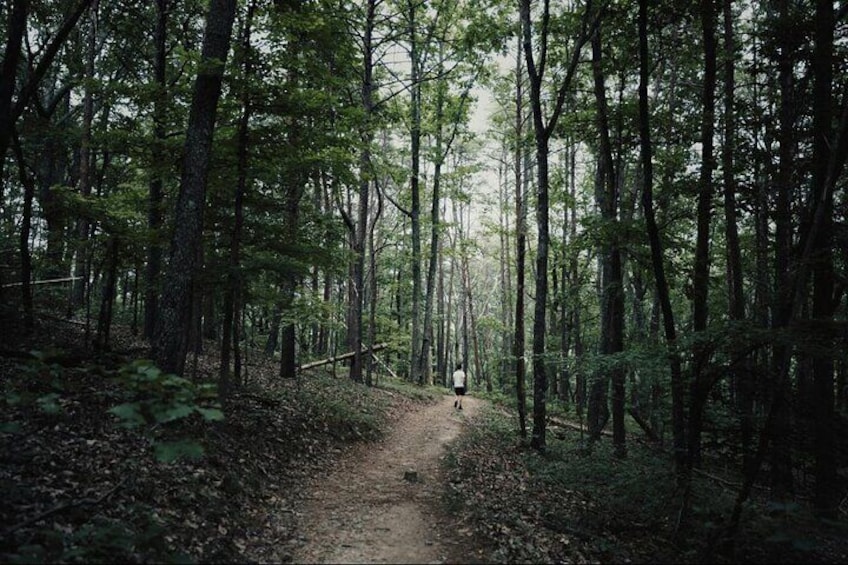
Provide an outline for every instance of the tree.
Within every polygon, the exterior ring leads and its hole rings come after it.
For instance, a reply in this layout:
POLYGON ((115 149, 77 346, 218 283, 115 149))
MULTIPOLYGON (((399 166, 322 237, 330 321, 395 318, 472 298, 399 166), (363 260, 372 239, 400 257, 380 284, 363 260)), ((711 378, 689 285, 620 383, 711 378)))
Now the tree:
MULTIPOLYGON (((599 25, 592 38, 592 62, 595 96, 597 104, 597 123, 600 140, 596 191, 598 202, 608 235, 604 238, 601 263, 601 280, 602 296, 601 300, 600 355, 613 355, 624 350, 624 302, 621 254, 617 240, 618 206, 617 174, 613 159, 603 72, 601 64, 602 52, 601 26, 599 25)), ((587 416, 590 441, 599 440, 606 410, 606 396, 609 383, 606 372, 610 371, 613 388, 613 440, 617 454, 623 457, 626 453, 626 443, 624 425, 624 370, 615 363, 610 369, 602 365, 591 387, 587 416)))
POLYGON ((550 240, 548 215, 550 178, 548 161, 550 139, 562 112, 567 92, 575 73, 582 48, 594 32, 601 14, 593 12, 591 0, 586 2, 579 29, 563 78, 557 88, 553 107, 547 119, 543 114, 542 101, 542 88, 546 69, 551 16, 549 0, 544 0, 541 17, 541 25, 538 35, 538 63, 533 46, 533 24, 530 0, 521 0, 520 5, 520 14, 522 25, 522 42, 525 61, 530 83, 530 104, 532 109, 537 173, 537 196, 536 217, 538 228, 536 267, 533 346, 534 399, 533 428, 530 446, 542 452, 545 448, 547 374, 545 366, 548 250, 550 240))
POLYGON ((162 370, 179 374, 183 372, 187 351, 191 320, 192 298, 199 265, 198 251, 201 243, 206 185, 217 107, 221 92, 224 67, 228 52, 236 5, 236 0, 212 0, 208 11, 200 64, 195 81, 186 137, 183 168, 179 193, 174 214, 174 232, 171 240, 168 269, 164 282, 154 344, 156 362, 162 370))

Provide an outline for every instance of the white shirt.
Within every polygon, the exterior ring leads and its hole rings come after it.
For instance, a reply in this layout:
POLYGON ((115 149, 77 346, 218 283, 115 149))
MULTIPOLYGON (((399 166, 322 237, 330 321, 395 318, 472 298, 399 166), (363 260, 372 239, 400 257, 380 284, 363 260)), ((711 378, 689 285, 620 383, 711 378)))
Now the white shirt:
POLYGON ((454 388, 465 387, 466 376, 465 372, 461 369, 457 369, 452 376, 454 388))

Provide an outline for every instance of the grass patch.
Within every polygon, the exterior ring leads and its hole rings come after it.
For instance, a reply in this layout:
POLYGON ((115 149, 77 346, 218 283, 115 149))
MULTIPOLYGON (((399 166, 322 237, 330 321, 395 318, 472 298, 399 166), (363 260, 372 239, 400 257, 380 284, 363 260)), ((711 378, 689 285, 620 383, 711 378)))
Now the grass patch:
POLYGON ((422 386, 404 380, 391 378, 382 378, 376 388, 400 394, 414 401, 418 402, 429 403, 434 402, 449 392, 442 387, 432 385, 422 386))

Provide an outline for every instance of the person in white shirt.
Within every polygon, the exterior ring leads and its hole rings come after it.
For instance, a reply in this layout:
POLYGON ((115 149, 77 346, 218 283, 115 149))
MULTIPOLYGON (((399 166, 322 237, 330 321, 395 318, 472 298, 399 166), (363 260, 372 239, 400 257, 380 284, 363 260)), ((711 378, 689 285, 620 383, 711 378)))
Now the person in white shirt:
POLYGON ((452 377, 454 389, 456 396, 454 407, 462 411, 462 399, 466 391, 466 374, 462 369, 462 364, 458 363, 452 377))

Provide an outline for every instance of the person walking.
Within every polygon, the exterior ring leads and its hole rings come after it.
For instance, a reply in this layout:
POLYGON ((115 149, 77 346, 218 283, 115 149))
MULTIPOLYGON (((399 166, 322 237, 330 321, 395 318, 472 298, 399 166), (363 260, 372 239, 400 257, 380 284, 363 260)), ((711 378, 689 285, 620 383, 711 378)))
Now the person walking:
POLYGON ((455 408, 462 410, 462 399, 466 391, 466 384, 467 378, 466 374, 462 369, 462 363, 458 363, 452 377, 455 394, 456 396, 454 404, 455 408))

